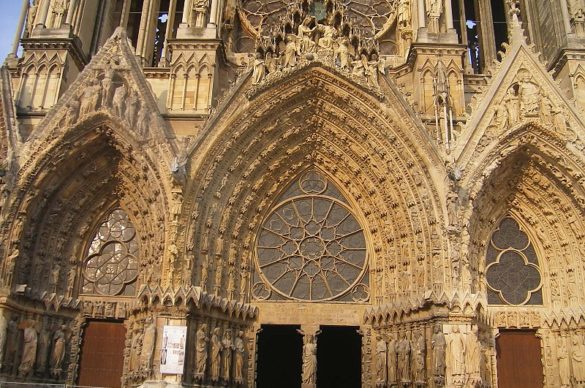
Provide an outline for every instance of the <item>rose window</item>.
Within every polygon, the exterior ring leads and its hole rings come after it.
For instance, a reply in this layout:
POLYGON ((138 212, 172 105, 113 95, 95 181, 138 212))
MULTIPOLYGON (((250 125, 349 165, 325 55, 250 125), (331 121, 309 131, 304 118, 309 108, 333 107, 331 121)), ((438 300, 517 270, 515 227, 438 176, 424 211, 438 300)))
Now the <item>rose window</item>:
POLYGON ((532 304, 542 304, 542 283, 536 253, 527 234, 521 230, 519 225, 513 218, 507 217, 502 220, 497 230, 493 233, 487 253, 486 260, 486 278, 488 286, 488 300, 490 304, 509 304, 513 305, 532 304))
POLYGON ((340 192, 318 172, 310 171, 306 173, 285 192, 264 221, 259 233, 256 247, 258 272, 252 289, 254 296, 258 299, 330 300, 334 299, 367 300, 368 296, 367 280, 365 276, 367 261, 367 253, 364 231, 340 192))
POLYGON ((134 295, 135 285, 138 274, 138 245, 135 228, 124 211, 116 208, 100 226, 90 246, 87 258, 83 268, 83 282, 82 293, 87 294, 114 295, 134 295))

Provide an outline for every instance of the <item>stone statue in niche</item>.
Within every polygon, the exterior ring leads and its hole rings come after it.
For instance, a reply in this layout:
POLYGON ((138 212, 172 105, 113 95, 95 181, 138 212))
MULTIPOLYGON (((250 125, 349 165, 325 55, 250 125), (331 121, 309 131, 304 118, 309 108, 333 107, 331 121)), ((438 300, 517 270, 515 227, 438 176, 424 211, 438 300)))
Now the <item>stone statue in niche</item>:
POLYGON ((397 342, 394 335, 390 333, 390 337, 389 339, 387 348, 388 358, 388 370, 387 377, 388 385, 393 386, 391 385, 397 382, 397 342))
POLYGON ((36 322, 29 320, 24 322, 23 327, 23 338, 22 355, 20 363, 18 370, 18 375, 21 377, 27 377, 30 373, 35 363, 37 350, 38 337, 36 327, 36 322))
POLYGON ((431 33, 440 33, 439 20, 443 12, 443 0, 426 0, 426 12, 428 23, 428 31, 431 33))
POLYGON ((101 104, 102 108, 109 107, 112 101, 114 90, 113 80, 114 76, 114 70, 110 67, 105 70, 103 78, 101 82, 102 92, 102 97, 101 104))
POLYGON ((134 372, 138 371, 139 367, 140 367, 139 363, 140 351, 142 346, 143 338, 143 334, 142 330, 135 330, 134 335, 132 339, 132 347, 133 351, 131 352, 129 364, 129 370, 134 372))
POLYGON ((148 317, 145 321, 144 334, 142 342, 141 361, 141 367, 142 371, 148 375, 152 370, 152 363, 153 357, 156 338, 156 323, 152 317, 148 317))
POLYGON ((571 363, 573 374, 573 386, 583 386, 585 383, 585 350, 583 341, 584 341, 583 337, 578 334, 572 334, 571 355, 571 363))
POLYGON ((564 338, 560 338, 558 342, 557 356, 558 362, 559 373, 561 388, 570 387, 570 380, 571 376, 569 355, 566 344, 566 340, 564 338))
POLYGON ((410 366, 411 346, 410 341, 407 337, 407 333, 404 333, 402 339, 399 340, 397 345, 398 365, 398 376, 400 381, 404 383, 410 381, 410 366))
POLYGON ((436 386, 444 386, 445 370, 446 366, 445 362, 446 342, 445 336, 440 325, 436 325, 434 328, 434 332, 432 338, 431 344, 433 353, 433 373, 436 386))
POLYGON ((451 369, 451 373, 453 377, 453 383, 457 386, 462 386, 465 381, 465 344, 463 336, 460 332, 459 326, 455 325, 452 329, 452 331, 449 335, 447 350, 449 357, 451 369))
POLYGON ((74 292, 74 288, 76 276, 76 268, 71 268, 68 273, 67 276, 67 294, 69 297, 73 297, 74 292))
POLYGON ((229 382, 230 378, 232 361, 232 351, 235 349, 232 337, 232 331, 229 329, 225 329, 223 335, 222 341, 223 365, 223 377, 222 375, 224 381, 229 382))
POLYGON ((138 111, 139 101, 139 97, 137 92, 132 88, 131 88, 128 94, 126 101, 126 106, 125 117, 126 121, 131 128, 134 125, 137 111, 138 111))
POLYGON ((243 337, 244 333, 245 332, 241 331, 241 330, 237 332, 236 338, 234 343, 235 351, 235 359, 234 382, 237 384, 243 384, 244 382, 243 369, 244 371, 245 346, 243 337))
POLYGON ((55 263, 52 268, 51 271, 49 279, 49 284, 50 292, 56 293, 59 281, 61 267, 59 263, 55 263))
POLYGON ((63 21, 63 17, 67 10, 67 4, 65 0, 55 0, 52 4, 51 23, 46 27, 51 28, 60 28, 63 21))
POLYGON ((222 346, 220 337, 221 331, 219 327, 215 327, 211 339, 211 380, 218 383, 220 375, 221 355, 222 346))
POLYGON ((196 340, 195 359, 196 363, 194 376, 196 380, 200 381, 204 379, 206 370, 207 359, 208 357, 207 344, 209 340, 207 336, 207 324, 202 324, 197 331, 196 336, 196 340))
POLYGON ((50 361, 51 369, 51 375, 59 380, 61 375, 65 353, 66 343, 66 339, 65 335, 66 325, 61 325, 53 334, 52 344, 51 363, 50 361))
POLYGON ((27 15, 26 24, 26 30, 28 34, 29 38, 34 28, 34 24, 38 9, 38 0, 33 0, 29 7, 27 15))
POLYGON ((36 374, 44 376, 47 368, 47 363, 49 360, 49 353, 51 346, 52 339, 51 337, 50 326, 48 318, 44 317, 44 322, 43 326, 39 332, 38 337, 38 344, 36 364, 36 374))
POLYGON ((449 191, 447 195, 447 211, 449 226, 454 228, 458 227, 459 223, 458 218, 458 203, 459 199, 458 194, 453 191, 449 191))
POLYGON ((416 339, 414 345, 414 369, 415 381, 418 383, 425 383, 425 369, 426 349, 426 345, 424 335, 424 331, 421 330, 416 339))
POLYGON ((387 345, 384 339, 378 335, 376 345, 376 386, 382 387, 386 385, 387 361, 387 345))
POLYGON ((303 384, 316 384, 317 362, 317 349, 316 336, 309 334, 305 336, 305 340, 303 348, 303 365, 302 380, 303 384))

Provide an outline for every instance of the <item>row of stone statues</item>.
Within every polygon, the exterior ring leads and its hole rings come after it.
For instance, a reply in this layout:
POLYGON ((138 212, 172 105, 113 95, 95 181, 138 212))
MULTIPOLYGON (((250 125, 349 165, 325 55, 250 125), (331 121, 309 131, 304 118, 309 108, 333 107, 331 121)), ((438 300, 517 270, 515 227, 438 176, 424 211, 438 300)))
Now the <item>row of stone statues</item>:
POLYGON ((34 373, 37 377, 44 377, 48 374, 55 379, 59 380, 63 377, 64 365, 68 337, 67 326, 62 324, 55 326, 46 322, 43 326, 33 319, 27 319, 19 322, 18 318, 15 314, 8 321, 3 313, 0 313, 0 369, 3 373, 16 374, 21 377, 26 377, 34 373))
POLYGON ((346 32, 341 32, 341 26, 336 26, 331 22, 324 24, 316 22, 315 18, 307 15, 297 29, 297 33, 290 32, 282 35, 283 39, 282 43, 276 44, 277 38, 273 37, 263 37, 264 41, 258 44, 255 60, 253 61, 252 84, 259 84, 266 78, 283 71, 289 70, 306 61, 318 60, 348 73, 352 78, 365 79, 367 85, 375 89, 379 88, 378 76, 385 73, 385 62, 379 58, 377 50, 373 46, 368 49, 363 48, 372 45, 364 43, 364 47, 357 36, 353 38, 346 32))
POLYGON ((196 332, 195 349, 195 365, 194 380, 202 382, 208 377, 214 383, 220 382, 240 384, 244 384, 245 345, 243 331, 237 330, 234 339, 232 329, 227 328, 223 330, 219 327, 215 327, 209 338, 207 324, 201 324, 196 332))
POLYGON ((375 382, 378 387, 394 386, 400 384, 413 384, 417 386, 425 386, 431 378, 436 386, 452 386, 456 387, 471 386, 478 386, 481 382, 479 367, 480 367, 480 348, 476 325, 465 334, 461 333, 459 326, 454 325, 449 333, 445 335, 441 326, 436 325, 430 342, 431 350, 431 365, 426 365, 427 345, 424 330, 412 332, 410 339, 406 332, 398 336, 391 334, 385 338, 383 334, 378 334, 376 339, 375 382), (450 375, 448 380, 447 373, 450 375))
POLYGON ((66 112, 62 122, 64 126, 70 126, 75 124, 77 120, 101 109, 110 111, 121 119, 140 136, 147 136, 151 124, 153 119, 153 113, 146 104, 140 97, 139 93, 129 82, 123 81, 115 81, 117 73, 113 68, 109 67, 102 72, 96 72, 94 78, 89 81, 89 85, 85 88, 79 99, 73 98, 67 103, 66 112))

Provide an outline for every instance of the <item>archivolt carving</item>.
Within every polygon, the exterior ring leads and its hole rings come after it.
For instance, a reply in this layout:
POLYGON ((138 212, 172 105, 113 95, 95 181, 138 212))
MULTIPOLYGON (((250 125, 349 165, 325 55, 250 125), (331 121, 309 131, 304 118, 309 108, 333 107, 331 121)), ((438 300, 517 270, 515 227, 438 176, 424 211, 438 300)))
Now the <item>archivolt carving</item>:
POLYGON ((347 85, 317 69, 302 73, 285 89, 272 90, 256 97, 246 110, 246 116, 219 117, 213 132, 202 136, 195 146, 207 150, 192 161, 192 168, 200 173, 192 178, 193 186, 188 188, 185 195, 186 212, 196 215, 187 239, 193 247, 192 281, 211 293, 226 290, 228 296, 240 293, 241 298, 247 298, 250 264, 250 251, 257 229, 276 193, 294 176, 307 167, 317 166, 339 182, 364 215, 365 225, 372 235, 374 282, 385 285, 379 296, 410 292, 410 287, 429 287, 434 283, 444 283, 441 256, 427 257, 428 252, 439 252, 440 248, 433 249, 433 244, 439 243, 437 227, 436 194, 432 186, 429 170, 416 161, 414 155, 406 152, 411 143, 412 128, 408 129, 410 135, 401 135, 407 128, 387 117, 395 113, 385 109, 388 116, 381 116, 375 111, 377 102, 368 97, 358 102, 336 85, 347 85), (385 280, 380 270, 385 267, 393 268, 385 280), (437 266, 419 265, 414 259, 421 263, 437 262, 437 266))

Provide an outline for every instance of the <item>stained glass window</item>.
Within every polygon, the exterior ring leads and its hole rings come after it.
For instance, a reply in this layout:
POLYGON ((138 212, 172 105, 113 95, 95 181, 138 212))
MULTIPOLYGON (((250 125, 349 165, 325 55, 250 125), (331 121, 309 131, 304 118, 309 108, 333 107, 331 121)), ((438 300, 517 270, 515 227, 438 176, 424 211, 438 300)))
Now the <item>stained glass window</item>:
POLYGON ((510 217, 506 217, 501 221, 499 226, 492 235, 486 257, 486 277, 488 285, 488 303, 493 304, 500 304, 521 305, 528 304, 533 305, 542 304, 542 281, 535 250, 528 236, 520 227, 517 221, 510 217))
POLYGON ((125 212, 121 209, 116 209, 110 213, 106 220, 101 224, 96 233, 89 248, 88 254, 83 267, 83 275, 82 294, 116 295, 134 295, 136 288, 136 282, 138 275, 138 258, 139 246, 135 228, 125 212))
POLYGON ((304 174, 285 191, 264 221, 257 240, 256 253, 258 271, 252 291, 257 299, 290 299, 315 301, 338 299, 346 296, 351 300, 367 300, 368 296, 367 279, 364 275, 367 267, 367 252, 364 232, 347 202, 337 188, 320 173, 313 169, 304 174))

